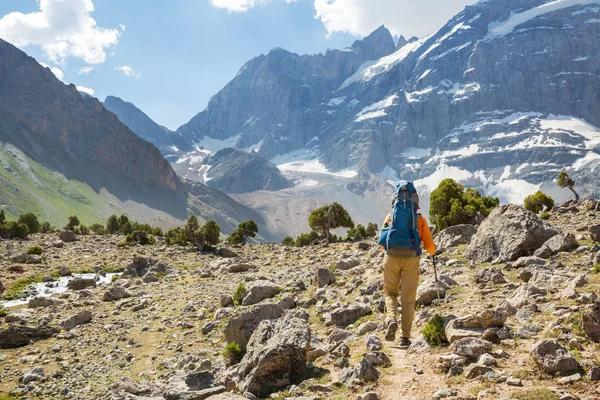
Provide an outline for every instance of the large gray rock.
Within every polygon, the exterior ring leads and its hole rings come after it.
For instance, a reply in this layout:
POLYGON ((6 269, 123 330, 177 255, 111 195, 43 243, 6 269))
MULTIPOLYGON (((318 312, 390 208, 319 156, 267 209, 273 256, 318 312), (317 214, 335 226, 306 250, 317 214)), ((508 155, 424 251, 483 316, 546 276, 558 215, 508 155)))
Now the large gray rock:
POLYGON ((600 242, 600 225, 593 225, 589 227, 590 236, 593 242, 600 242))
POLYGON ((269 281, 263 280, 258 280, 260 281, 255 281, 249 286, 247 294, 243 297, 242 305, 252 305, 261 302, 262 300, 274 297, 280 293, 281 289, 279 286, 269 281))
POLYGON ((59 234, 59 239, 63 241, 64 242, 73 242, 77 240, 75 233, 69 230, 64 231, 59 234))
POLYGON ((259 397, 266 397, 273 392, 283 389, 296 381, 305 371, 307 360, 307 354, 311 338, 310 325, 306 321, 296 318, 285 318, 277 320, 268 320, 262 321, 254 332, 247 346, 247 351, 240 364, 238 370, 240 379, 239 388, 241 392, 249 392, 259 397))
POLYGON ((202 400, 210 398, 212 396, 217 395, 226 391, 225 386, 219 385, 212 373, 208 371, 192 372, 193 373, 178 372, 168 380, 167 384, 164 390, 164 397, 169 400, 202 400))
POLYGON ((450 227, 443 230, 433 239, 438 249, 448 249, 463 244, 469 244, 477 231, 477 227, 474 225, 463 224, 450 227))
POLYGON ((417 290, 416 305, 421 306, 428 306, 432 304, 435 299, 445 299, 446 291, 458 283, 447 275, 442 274, 438 276, 438 282, 436 283, 434 277, 429 278, 420 284, 417 290))
POLYGON ((314 285, 318 288, 324 287, 330 284, 335 281, 335 275, 330 269, 326 268, 318 268, 315 273, 313 280, 314 285))
POLYGON ((119 285, 115 285, 105 292, 103 296, 103 301, 115 301, 124 298, 132 297, 134 295, 130 292, 124 287, 119 285))
POLYGON ((285 311, 278 304, 262 304, 253 307, 236 316, 230 318, 224 328, 224 333, 227 343, 237 342, 244 351, 247 344, 258 325, 264 320, 270 320, 277 319, 283 316, 285 311))
POLYGON ((46 339, 60 332, 60 329, 47 325, 36 326, 38 327, 14 324, 10 324, 5 328, 0 330, 0 348, 11 348, 23 346, 29 344, 30 342, 42 339, 46 339))
POLYGON ((600 302, 597 301, 594 305, 593 304, 588 312, 584 313, 582 317, 583 329, 586 334, 592 341, 596 343, 600 343, 600 302))
POLYGON ((503 262, 516 260, 520 257, 531 255, 549 239, 559 232, 533 213, 515 205, 506 205, 495 208, 479 227, 475 236, 464 254, 468 258, 480 262, 503 262))
POLYGON ((578 247, 579 245, 575 237, 571 234, 567 234, 559 233, 546 241, 539 249, 535 251, 534 256, 542 258, 548 258, 555 254, 559 252, 572 250, 578 247))
POLYGON ((72 290, 76 290, 76 291, 85 289, 89 287, 96 287, 96 280, 92 278, 74 278, 68 282, 67 287, 72 290))
POLYGON ((87 310, 83 310, 79 312, 62 321, 61 326, 67 331, 71 330, 77 326, 87 323, 92 320, 93 315, 91 311, 87 310))
POLYGON ((576 359, 561 345, 555 339, 545 339, 534 344, 531 350, 534 360, 543 373, 561 375, 562 376, 577 372, 580 367, 576 359))
POLYGON ((495 267, 491 267, 477 271, 474 276, 475 283, 484 283, 503 284, 507 282, 503 274, 499 269, 495 267))
POLYGON ((354 303, 347 306, 339 308, 328 313, 324 315, 326 326, 334 325, 338 327, 345 327, 357 321, 361 318, 368 315, 372 314, 372 310, 366 305, 357 303, 354 303))
POLYGON ((169 271, 170 266, 157 260, 144 257, 135 257, 132 263, 126 266, 125 270, 122 275, 124 277, 142 277, 146 276, 149 272, 167 274, 169 271))
POLYGON ((462 356, 470 358, 475 359, 479 358, 483 354, 491 352, 492 348, 492 343, 487 341, 476 338, 470 337, 466 337, 468 338, 463 338, 456 341, 451 344, 450 349, 453 353, 462 356))

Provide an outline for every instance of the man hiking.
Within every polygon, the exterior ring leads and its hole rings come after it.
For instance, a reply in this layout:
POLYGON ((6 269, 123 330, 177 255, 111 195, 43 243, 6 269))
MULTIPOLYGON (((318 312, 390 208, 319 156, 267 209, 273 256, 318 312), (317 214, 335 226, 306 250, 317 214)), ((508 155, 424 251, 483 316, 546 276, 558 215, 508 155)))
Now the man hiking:
POLYGON ((402 328, 401 347, 408 347, 411 343, 410 338, 415 309, 416 294, 419 281, 420 269, 421 243, 430 255, 434 255, 436 251, 427 221, 419 212, 419 199, 415 186, 410 182, 402 181, 397 184, 392 197, 392 212, 386 217, 379 239, 379 243, 386 252, 384 264, 384 286, 386 310, 386 316, 385 325, 387 330, 385 338, 388 341, 394 341, 397 329, 398 299, 399 294, 401 299, 402 316, 401 320, 402 328))

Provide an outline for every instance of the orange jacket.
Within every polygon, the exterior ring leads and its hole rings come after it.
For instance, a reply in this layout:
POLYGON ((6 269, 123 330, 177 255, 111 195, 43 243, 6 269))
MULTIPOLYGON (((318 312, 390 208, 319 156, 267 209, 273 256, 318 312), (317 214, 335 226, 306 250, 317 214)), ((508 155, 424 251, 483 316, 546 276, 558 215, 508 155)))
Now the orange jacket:
MULTIPOLYGON (((420 214, 418 214, 418 231, 423 245, 425 249, 430 255, 434 255, 436 251, 436 247, 433 241, 429 227, 427 222, 425 218, 420 214)), ((391 219, 389 213, 384 221, 383 226, 389 225, 391 219)))

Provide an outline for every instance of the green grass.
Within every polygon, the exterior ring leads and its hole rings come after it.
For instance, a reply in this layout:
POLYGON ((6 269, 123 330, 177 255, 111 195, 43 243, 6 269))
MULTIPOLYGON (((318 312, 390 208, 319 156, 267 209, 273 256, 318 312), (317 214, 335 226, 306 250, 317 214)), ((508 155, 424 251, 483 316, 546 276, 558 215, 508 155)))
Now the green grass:
POLYGON ((598 274, 596 273, 600 273, 600 264, 595 264, 592 270, 592 272, 598 274))
POLYGON ((445 333, 444 321, 441 315, 435 314, 427 323, 422 331, 423 336, 427 342, 433 346, 439 346, 441 343, 445 333))
POLYGON ((18 400, 17 397, 15 397, 11 395, 5 394, 1 394, 0 392, 0 400, 18 400))
POLYGON ((34 283, 42 283, 42 277, 38 275, 33 277, 21 278, 17 279, 14 283, 5 293, 3 298, 6 300, 14 300, 18 299, 22 297, 24 293, 24 289, 28 286, 34 283))
POLYGON ((8 315, 8 311, 5 309, 0 305, 0 318, 3 318, 7 316, 8 315))
POLYGON ((517 400, 559 400, 560 396, 556 393, 544 387, 538 387, 524 390, 520 390, 514 393, 512 397, 517 400))
POLYGON ((43 253, 43 249, 39 246, 36 245, 29 248, 26 252, 29 255, 40 255, 43 253))
POLYGON ((102 267, 102 270, 107 273, 119 273, 123 272, 125 268, 121 266, 106 266, 102 267))
POLYGON ((162 277, 166 276, 166 273, 164 272, 158 271, 160 272, 158 272, 155 274, 157 278, 158 277, 162 277))
POLYGON ((241 348, 237 342, 232 342, 227 344, 222 354, 226 362, 229 366, 234 365, 240 362, 244 354, 241 348))

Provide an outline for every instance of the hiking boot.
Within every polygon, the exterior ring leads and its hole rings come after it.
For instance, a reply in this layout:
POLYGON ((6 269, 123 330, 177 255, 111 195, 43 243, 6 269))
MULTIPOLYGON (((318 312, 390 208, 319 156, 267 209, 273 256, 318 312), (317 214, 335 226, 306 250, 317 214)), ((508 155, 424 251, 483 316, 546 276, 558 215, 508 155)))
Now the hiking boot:
POLYGON ((388 341, 394 341, 395 339, 396 332, 398 328, 397 322, 393 321, 391 321, 387 323, 387 331, 385 336, 385 340, 388 341))
POLYGON ((399 344, 401 348, 407 348, 412 344, 409 338, 403 337, 400 340, 399 344))

